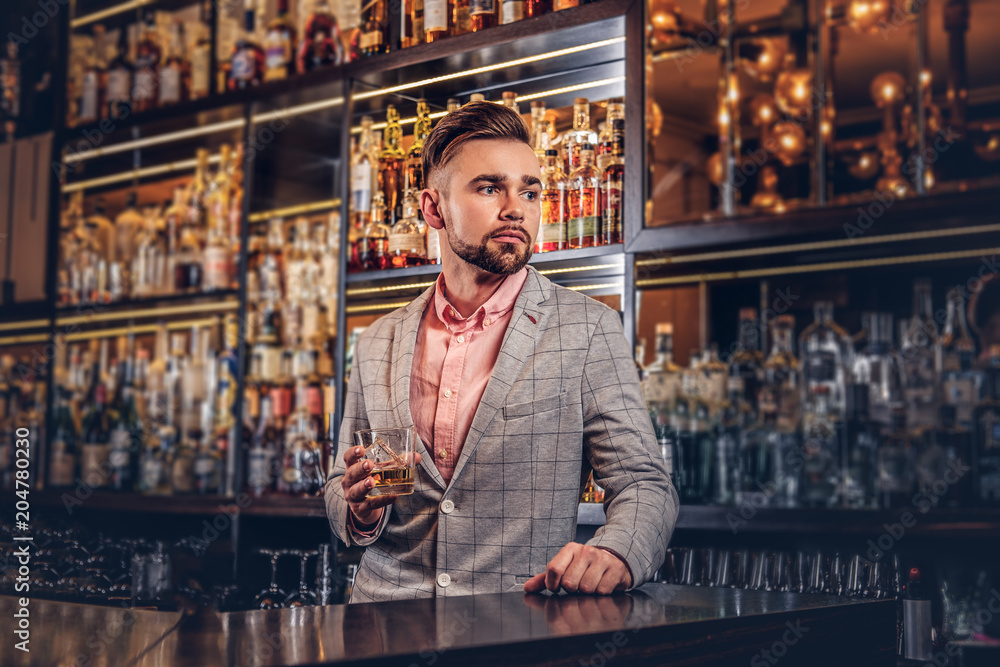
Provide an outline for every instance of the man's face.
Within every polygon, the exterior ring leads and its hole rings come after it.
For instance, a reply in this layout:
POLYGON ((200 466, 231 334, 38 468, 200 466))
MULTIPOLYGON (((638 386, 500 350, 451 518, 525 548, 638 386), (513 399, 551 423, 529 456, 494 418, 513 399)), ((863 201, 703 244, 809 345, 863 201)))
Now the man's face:
MULTIPOLYGON (((450 250, 457 258, 490 274, 509 275, 522 269, 531 257, 540 222, 540 168, 534 152, 526 144, 515 141, 490 139, 467 142, 448 164, 432 176, 431 189, 437 191, 437 216, 424 214, 431 226, 439 229, 442 222, 450 250)), ((449 253, 442 247, 444 262, 449 253)))

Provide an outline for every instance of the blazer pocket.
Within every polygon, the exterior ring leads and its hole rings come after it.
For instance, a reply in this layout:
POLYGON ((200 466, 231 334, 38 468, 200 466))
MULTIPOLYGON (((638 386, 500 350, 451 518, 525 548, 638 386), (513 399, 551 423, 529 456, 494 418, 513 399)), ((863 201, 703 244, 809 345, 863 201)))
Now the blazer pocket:
POLYGON ((503 405, 503 415, 505 420, 534 415, 558 409, 565 404, 566 391, 561 394, 523 403, 503 405))

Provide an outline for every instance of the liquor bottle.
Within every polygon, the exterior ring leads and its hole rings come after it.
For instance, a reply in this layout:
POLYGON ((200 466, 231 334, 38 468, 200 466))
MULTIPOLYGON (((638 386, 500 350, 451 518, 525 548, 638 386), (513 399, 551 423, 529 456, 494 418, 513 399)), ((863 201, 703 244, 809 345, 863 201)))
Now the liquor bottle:
POLYGON ((392 267, 400 268, 423 265, 427 263, 426 241, 427 231, 424 223, 419 216, 419 209, 414 189, 405 189, 402 205, 403 211, 401 218, 392 229, 388 241, 388 252, 390 256, 392 267))
POLYGON ((193 428, 179 432, 179 441, 175 449, 170 468, 170 484, 171 490, 174 495, 190 494, 194 492, 194 466, 197 448, 197 443, 199 443, 202 435, 199 430, 193 428))
POLYGON ((901 356, 904 364, 905 390, 905 398, 908 412, 907 420, 911 427, 922 430, 933 426, 938 403, 937 380, 941 365, 938 357, 938 329, 934 318, 931 299, 931 285, 929 280, 917 280, 914 285, 913 314, 902 336, 901 356))
POLYGON ((135 110, 139 112, 150 110, 157 106, 159 97, 161 59, 163 54, 156 28, 155 18, 152 13, 148 13, 145 18, 142 35, 136 47, 136 53, 134 59, 134 73, 132 81, 132 98, 135 110))
POLYGON ((568 248, 582 248, 600 245, 602 240, 601 217, 602 206, 600 189, 602 176, 594 165, 594 152, 592 144, 587 143, 580 146, 580 166, 570 173, 568 187, 569 192, 568 231, 568 248))
POLYGON ((759 398, 760 410, 764 411, 765 405, 775 413, 777 428, 785 433, 794 433, 798 431, 801 416, 799 363, 793 351, 794 315, 781 315, 776 318, 773 330, 772 348, 764 365, 764 381, 759 398))
POLYGON ((218 431, 227 432, 232 428, 235 422, 234 414, 238 389, 237 378, 238 358, 237 349, 239 342, 239 327, 238 320, 235 314, 228 314, 224 320, 223 341, 223 349, 215 360, 216 366, 216 387, 214 393, 217 402, 215 411, 216 419, 215 424, 218 431))
POLYGON ((914 461, 915 451, 913 439, 907 427, 907 410, 901 406, 892 410, 892 429, 881 442, 878 451, 878 470, 880 506, 885 509, 907 506, 912 500, 915 487, 914 461))
POLYGON ((265 395, 270 392, 270 387, 278 382, 281 371, 281 347, 276 329, 272 321, 266 321, 262 326, 260 335, 255 343, 254 354, 260 358, 260 367, 257 375, 261 385, 261 396, 265 395))
POLYGON ((978 504, 992 506, 1000 504, 1000 346, 994 345, 989 348, 989 364, 987 368, 987 397, 977 405, 973 412, 973 422, 975 430, 975 445, 973 467, 975 475, 975 499, 978 504))
POLYGON ((746 418, 740 413, 737 404, 727 402, 722 405, 711 435, 714 445, 714 463, 711 473, 710 486, 712 490, 711 503, 726 506, 733 504, 735 489, 738 483, 739 455, 739 442, 746 418))
POLYGON ((360 230, 370 217, 370 210, 373 193, 373 185, 377 159, 374 146, 374 139, 371 127, 374 120, 369 116, 363 116, 361 123, 361 135, 359 140, 351 150, 351 228, 360 230))
POLYGON ((207 22, 203 20, 195 25, 197 35, 191 53, 190 99, 199 99, 209 96, 211 84, 211 40, 207 22))
POLYGON ((569 203, 567 197, 568 180, 562 169, 557 150, 550 149, 545 151, 545 165, 542 171, 541 219, 536 247, 536 252, 546 252, 560 250, 567 248, 568 210, 569 203))
POLYGON ((673 324, 669 323, 658 323, 655 328, 656 338, 656 356, 653 362, 644 368, 645 380, 642 385, 643 396, 647 404, 651 405, 662 404, 668 406, 672 405, 680 393, 683 369, 673 361, 673 324))
POLYGON ((387 106, 387 123, 384 136, 385 140, 379 156, 378 169, 378 180, 379 190, 383 195, 387 213, 385 220, 387 224, 394 224, 396 217, 400 194, 400 183, 401 169, 404 156, 402 148, 402 131, 400 127, 398 112, 392 104, 387 106))
POLYGON ((972 411, 981 398, 984 378, 982 372, 974 368, 975 352, 975 345, 968 331, 965 302, 962 292, 958 288, 948 291, 946 319, 940 342, 942 398, 944 402, 955 407, 957 415, 957 423, 967 429, 971 428, 972 420, 972 411))
POLYGON ((288 0, 277 0, 276 17, 269 23, 266 37, 263 45, 265 56, 265 80, 270 81, 283 79, 295 74, 296 66, 296 30, 288 16, 288 0))
POLYGON ((72 392, 65 388, 57 388, 58 398, 55 419, 55 433, 51 446, 48 476, 48 485, 55 488, 74 486, 77 475, 78 449, 78 434, 76 426, 70 412, 69 404, 72 392))
POLYGON ((89 218, 98 229, 98 235, 102 240, 102 245, 106 243, 106 256, 109 261, 125 264, 130 262, 135 257, 137 250, 137 238, 147 219, 136 209, 138 193, 131 190, 126 196, 126 207, 115 219, 113 225, 104 214, 105 201, 101 197, 96 202, 94 215, 89 218))
POLYGON ((189 217, 185 222, 181 232, 179 246, 174 265, 174 289, 175 293, 196 292, 202 290, 204 267, 204 255, 194 221, 189 217))
POLYGON ((811 404, 814 399, 823 400, 831 413, 842 416, 845 411, 844 395, 845 389, 845 372, 851 365, 852 344, 846 331, 833 321, 833 303, 820 300, 814 307, 814 322, 805 329, 800 336, 800 350, 802 375, 803 409, 808 413, 817 414, 817 410, 811 404), (828 387, 825 396, 815 391, 818 386, 828 387))
POLYGON ((533 100, 530 104, 531 126, 530 134, 531 144, 539 161, 540 167, 544 170, 546 163, 546 152, 549 148, 549 138, 548 134, 549 126, 549 122, 545 119, 546 107, 544 101, 540 100, 533 100))
POLYGON ((228 75, 228 90, 243 90, 259 85, 263 81, 265 65, 264 52, 257 42, 255 32, 255 0, 246 0, 243 29, 234 45, 230 59, 230 69, 228 75))
POLYGON ((204 253, 204 288, 208 291, 230 289, 233 272, 233 250, 230 240, 230 198, 232 190, 230 169, 232 157, 231 149, 228 144, 222 144, 220 148, 221 159, 219 167, 207 193, 205 210, 208 215, 208 241, 204 253))
POLYGON ((875 509, 878 505, 878 478, 877 455, 879 444, 879 425, 869 418, 869 394, 870 386, 866 383, 853 383, 848 385, 846 394, 847 418, 844 433, 844 477, 842 498, 844 506, 853 509, 875 509))
POLYGON ((729 367, 719 357, 717 343, 712 342, 703 354, 699 367, 699 371, 702 375, 702 385, 698 395, 712 408, 713 412, 717 412, 719 407, 727 400, 728 390, 729 367))
POLYGON ((425 186, 422 169, 422 151, 424 143, 431 132, 432 126, 430 116, 430 111, 425 99, 421 98, 417 103, 417 115, 414 127, 413 141, 407 153, 403 168, 404 175, 403 184, 404 189, 408 188, 414 190, 415 197, 425 186))
POLYGON ((760 331, 755 308, 740 308, 738 315, 738 336, 736 348, 733 353, 728 384, 728 393, 731 401, 747 424, 757 422, 757 397, 764 378, 764 358, 758 344, 760 331))
POLYGON ((620 141, 622 145, 621 155, 624 156, 624 102, 620 99, 613 99, 608 101, 606 118, 604 126, 599 135, 597 153, 597 163, 600 169, 606 169, 610 157, 615 153, 615 144, 620 141), (616 121, 621 121, 621 125, 616 125, 616 121))
POLYGON ((525 18, 531 18, 551 12, 552 8, 553 0, 525 0, 525 18))
POLYGON ((525 0, 502 0, 500 15, 500 24, 504 25, 519 21, 525 18, 525 0))
POLYGON ((694 409, 689 413, 689 400, 677 400, 675 412, 677 418, 675 436, 679 458, 675 463, 679 483, 677 489, 682 503, 704 505, 714 500, 715 491, 712 487, 713 471, 717 470, 715 443, 711 433, 708 403, 697 399, 693 401, 694 409))
POLYGON ((115 398, 112 404, 115 415, 115 419, 110 436, 109 464, 110 468, 110 485, 115 492, 132 492, 136 486, 138 474, 138 451, 141 440, 141 426, 135 404, 133 393, 131 365, 128 360, 128 340, 122 336, 119 340, 118 351, 119 367, 115 398))
POLYGON ((424 0, 424 31, 426 43, 433 43, 451 35, 453 31, 453 8, 451 0, 424 0))
POLYGON ((972 433, 957 424, 957 411, 954 405, 942 404, 939 409, 938 426, 933 432, 929 432, 924 442, 920 443, 916 465, 918 488, 921 496, 914 500, 915 506, 922 511, 934 506, 951 507, 971 507, 974 503, 972 466, 972 433))
POLYGON ((619 119, 614 121, 616 125, 615 141, 603 167, 598 168, 602 170, 601 187, 601 199, 603 206, 601 245, 610 245, 622 242, 623 224, 624 153, 624 121, 619 119))
POLYGON ((856 355, 853 370, 853 379, 855 383, 867 385, 869 389, 869 415, 872 420, 886 429, 890 427, 892 410, 905 404, 904 393, 903 366, 902 362, 892 348, 893 326, 893 317, 891 313, 864 312, 861 317, 866 339, 866 348, 856 355))
POLYGON ((0 60, 0 115, 3 119, 3 125, 0 130, 11 141, 16 135, 16 126, 21 114, 20 102, 21 98, 21 72, 17 49, 17 43, 12 39, 8 39, 6 47, 6 57, 0 60))
POLYGON ((801 504, 806 507, 836 507, 841 503, 842 459, 841 441, 843 424, 841 414, 830 402, 830 386, 826 384, 814 384, 805 404, 803 423, 802 467, 799 486, 801 504))
POLYGON ((316 0, 312 11, 306 21, 303 31, 303 40, 298 53, 298 66, 300 72, 306 72, 319 67, 343 63, 345 58, 339 25, 326 0, 316 0))
POLYGON ((262 395, 259 406, 259 416, 247 455, 247 486, 251 495, 259 497, 271 490, 273 482, 272 463, 274 455, 270 440, 271 408, 270 398, 262 395))
POLYGON ((108 107, 107 116, 113 120, 120 120, 130 115, 132 108, 132 83, 133 67, 128 57, 126 29, 121 30, 118 46, 109 43, 106 91, 105 96, 108 107))
POLYGON ((368 3, 363 11, 363 29, 360 39, 361 55, 368 56, 387 53, 389 48, 388 31, 388 8, 386 0, 374 0, 368 3))
MULTIPOLYGON (((164 287, 164 274, 168 251, 162 237, 157 228, 155 216, 150 215, 143 218, 143 225, 135 241, 136 246, 131 265, 132 298, 145 298, 161 293, 164 287)), ((174 276, 170 275, 170 288, 174 276)))
MULTIPOLYGON (((87 485, 93 488, 102 488, 108 485, 109 479, 106 473, 109 454, 110 414, 105 408, 106 398, 106 388, 95 375, 91 381, 91 388, 88 394, 87 404, 91 407, 82 423, 81 477, 87 485)), ((106 339, 102 342, 106 348, 106 339)))
POLYGON ((193 464, 193 480, 194 492, 200 495, 215 494, 221 493, 222 486, 223 453, 215 445, 213 435, 213 412, 211 404, 206 402, 202 406, 200 436, 193 464))
POLYGON ((564 135, 563 141, 566 163, 566 169, 569 174, 579 167, 582 161, 581 151, 584 145, 590 145, 592 151, 598 139, 597 135, 591 130, 590 117, 590 107, 588 99, 580 97, 574 100, 573 115, 573 129, 564 135))
POLYGON ((184 36, 184 24, 178 22, 170 25, 169 38, 165 41, 168 46, 166 58, 160 70, 159 95, 158 101, 160 106, 178 103, 189 98, 191 67, 185 57, 186 48, 184 36))
POLYGON ((401 16, 400 48, 407 48, 424 43, 426 39, 424 27, 424 0, 404 0, 401 16))
POLYGON ((452 8, 453 17, 452 18, 452 28, 451 32, 452 36, 456 36, 467 33, 471 31, 471 0, 451 0, 450 4, 452 8))
POLYGON ((332 377, 327 377, 322 386, 323 405, 322 460, 322 469, 325 479, 329 479, 332 475, 336 463, 337 443, 336 386, 336 379, 332 377))
MULTIPOLYGON (((77 118, 78 122, 83 123, 95 122, 104 117, 105 109, 104 94, 106 73, 104 60, 107 47, 104 26, 100 24, 94 24, 94 52, 88 63, 82 77, 82 83, 77 118)), ((0 80, 5 79, 4 74, 0 71, 0 80)), ((14 47, 16 56, 16 43, 8 43, 14 47)))
POLYGON ((470 0, 470 31, 477 32, 497 25, 497 0, 470 0))
POLYGON ((358 252, 360 268, 364 271, 379 270, 389 268, 391 263, 388 246, 391 229, 386 221, 387 213, 382 191, 378 191, 375 195, 369 224, 362 231, 358 243, 358 252))

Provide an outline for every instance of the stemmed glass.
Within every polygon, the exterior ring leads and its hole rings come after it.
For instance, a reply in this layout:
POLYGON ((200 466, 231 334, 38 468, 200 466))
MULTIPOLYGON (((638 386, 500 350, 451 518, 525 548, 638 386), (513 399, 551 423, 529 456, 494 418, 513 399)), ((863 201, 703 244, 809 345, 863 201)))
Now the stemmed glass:
POLYGON ((277 586, 277 565, 279 557, 287 552, 278 550, 266 549, 256 549, 256 553, 270 557, 271 569, 271 579, 270 586, 262 591, 254 598, 253 607, 259 609, 273 609, 282 607, 282 601, 286 598, 287 594, 277 586))
POLYGON ((289 595, 285 602, 285 607, 290 607, 313 606, 317 604, 318 600, 316 593, 308 588, 306 582, 306 574, 308 559, 313 556, 318 555, 318 551, 307 551, 293 550, 288 552, 289 554, 300 556, 300 580, 298 590, 289 595))

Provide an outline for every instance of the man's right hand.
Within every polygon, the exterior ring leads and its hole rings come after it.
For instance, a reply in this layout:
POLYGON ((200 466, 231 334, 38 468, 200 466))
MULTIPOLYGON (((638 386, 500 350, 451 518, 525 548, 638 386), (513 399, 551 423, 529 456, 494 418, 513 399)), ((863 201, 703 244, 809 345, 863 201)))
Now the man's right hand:
MULTIPOLYGON (((354 516, 359 528, 368 528, 377 523, 381 518, 384 507, 395 502, 398 496, 394 495, 366 496, 376 484, 370 475, 372 467, 372 462, 364 459, 364 448, 356 446, 348 449, 344 455, 346 470, 341 482, 344 495, 354 516)), ((414 465, 419 464, 421 456, 415 453, 414 465)))

